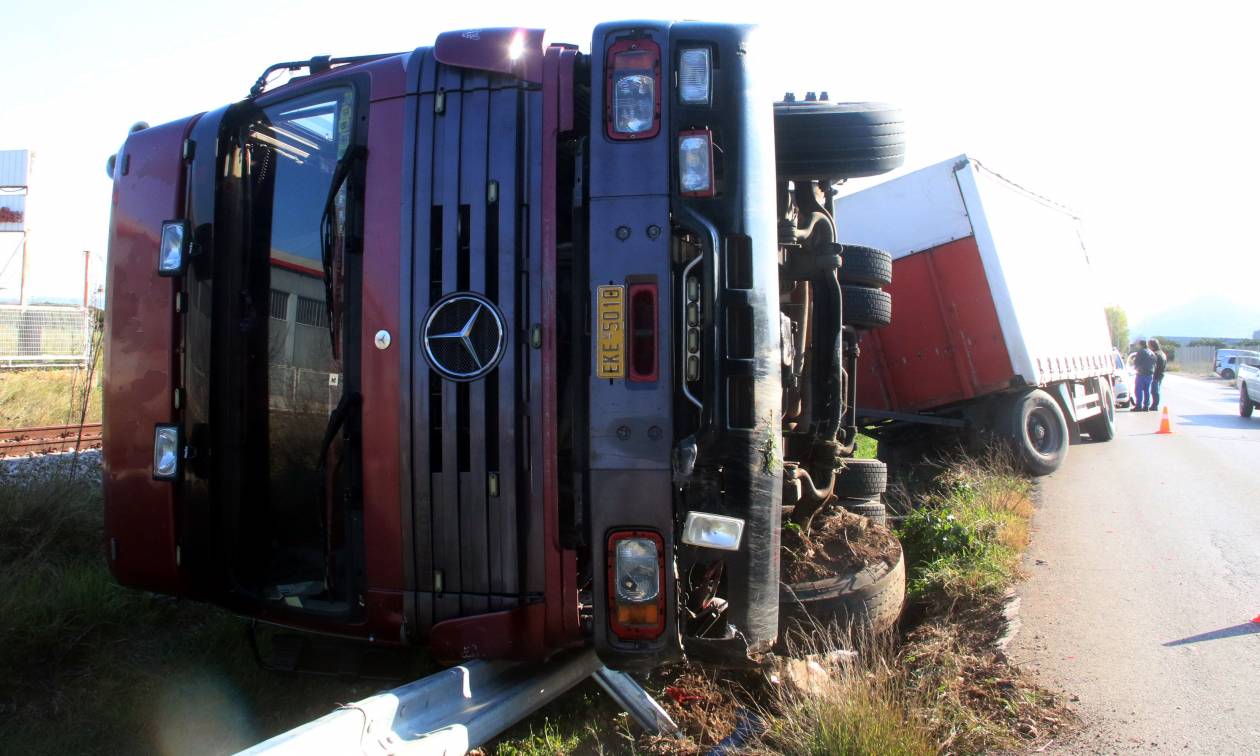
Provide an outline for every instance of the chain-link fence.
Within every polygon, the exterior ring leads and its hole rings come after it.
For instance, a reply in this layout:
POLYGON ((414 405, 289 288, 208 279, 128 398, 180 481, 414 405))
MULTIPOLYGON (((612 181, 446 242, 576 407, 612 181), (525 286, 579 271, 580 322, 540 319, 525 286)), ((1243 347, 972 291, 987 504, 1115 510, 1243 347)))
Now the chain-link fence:
POLYGON ((38 306, 0 305, 0 369, 23 367, 86 366, 90 342, 89 336, 93 315, 89 308, 69 306, 38 306))

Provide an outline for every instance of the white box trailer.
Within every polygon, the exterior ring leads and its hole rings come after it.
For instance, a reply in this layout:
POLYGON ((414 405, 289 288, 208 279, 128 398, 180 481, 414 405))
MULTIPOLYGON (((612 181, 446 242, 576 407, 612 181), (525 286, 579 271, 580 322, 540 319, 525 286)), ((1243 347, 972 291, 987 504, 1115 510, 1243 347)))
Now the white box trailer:
POLYGON ((859 414, 885 427, 875 428, 891 438, 903 423, 936 423, 997 431, 1015 441, 1030 471, 1043 474, 1059 467, 1066 453, 1068 441, 1083 432, 1103 441, 1114 435, 1113 358, 1103 305, 1080 235, 1080 221, 1064 208, 989 171, 963 155, 835 200, 835 214, 840 241, 887 250, 893 257, 893 323, 865 337, 859 362, 859 414))

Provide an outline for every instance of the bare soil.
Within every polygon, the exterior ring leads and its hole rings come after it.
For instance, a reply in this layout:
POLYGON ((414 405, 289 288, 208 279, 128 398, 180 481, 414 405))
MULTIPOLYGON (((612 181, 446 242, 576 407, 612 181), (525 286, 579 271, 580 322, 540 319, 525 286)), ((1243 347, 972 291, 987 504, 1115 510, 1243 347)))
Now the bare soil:
POLYGON ((782 534, 783 552, 781 575, 784 582, 791 584, 813 581, 860 571, 876 561, 883 561, 891 567, 901 555, 901 545, 887 528, 875 524, 866 518, 836 507, 832 512, 816 516, 808 533, 802 528, 785 527, 782 534))

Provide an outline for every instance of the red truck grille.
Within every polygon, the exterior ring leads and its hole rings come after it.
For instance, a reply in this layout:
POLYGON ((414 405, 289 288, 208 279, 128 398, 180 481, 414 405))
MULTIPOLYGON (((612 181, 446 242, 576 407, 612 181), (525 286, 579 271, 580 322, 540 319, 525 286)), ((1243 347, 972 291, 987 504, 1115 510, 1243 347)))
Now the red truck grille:
POLYGON ((523 539, 529 536, 529 421, 533 349, 529 349, 529 298, 532 199, 526 178, 534 156, 525 138, 532 113, 538 109, 541 92, 514 78, 438 65, 430 53, 414 57, 412 75, 420 77, 412 117, 416 145, 411 167, 415 201, 410 216, 411 281, 404 285, 404 301, 411 301, 410 322, 416 330, 410 348, 412 454, 411 463, 410 531, 417 618, 422 630, 434 622, 514 607, 543 586, 530 586, 521 559, 523 539))

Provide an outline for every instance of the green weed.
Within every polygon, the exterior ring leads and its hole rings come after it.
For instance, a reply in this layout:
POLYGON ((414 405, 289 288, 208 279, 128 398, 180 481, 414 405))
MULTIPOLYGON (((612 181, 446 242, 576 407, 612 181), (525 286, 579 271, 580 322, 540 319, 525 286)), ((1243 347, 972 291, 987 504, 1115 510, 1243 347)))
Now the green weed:
POLYGON ((922 599, 934 594, 949 601, 965 598, 981 598, 1002 593, 1018 580, 1020 556, 1028 541, 1032 505, 1028 497, 1029 483, 1001 465, 960 462, 950 467, 935 481, 924 498, 902 521, 897 531, 907 555, 908 593, 912 599, 922 599))

